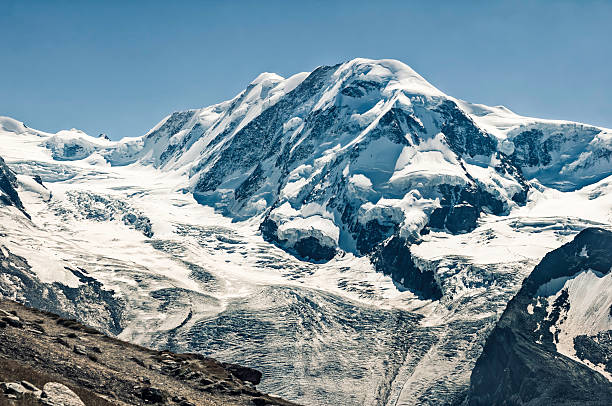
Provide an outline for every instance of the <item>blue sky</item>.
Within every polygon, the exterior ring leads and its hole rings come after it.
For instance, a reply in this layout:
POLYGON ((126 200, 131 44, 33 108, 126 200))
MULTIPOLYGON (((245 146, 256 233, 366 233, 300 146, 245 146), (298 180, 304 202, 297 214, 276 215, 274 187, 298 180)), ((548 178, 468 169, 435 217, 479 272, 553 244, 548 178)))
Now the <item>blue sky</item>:
POLYGON ((612 2, 608 1, 276 1, 97 1, 0 1, 0 115, 12 116, 35 128, 50 131, 76 127, 94 135, 105 132, 114 139, 141 135, 172 111, 206 106, 233 97, 262 71, 275 72, 285 76, 358 57, 399 59, 411 66, 442 91, 465 100, 492 105, 503 104, 523 115, 567 119, 612 127, 612 2))

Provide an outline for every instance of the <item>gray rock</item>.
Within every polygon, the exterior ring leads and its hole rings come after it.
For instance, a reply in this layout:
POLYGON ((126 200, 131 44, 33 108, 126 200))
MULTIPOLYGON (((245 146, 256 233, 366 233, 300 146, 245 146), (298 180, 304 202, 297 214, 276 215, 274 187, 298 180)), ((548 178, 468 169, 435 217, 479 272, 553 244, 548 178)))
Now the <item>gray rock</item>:
POLYGON ((74 353, 81 355, 87 355, 87 350, 85 346, 79 344, 75 344, 73 348, 74 353))
POLYGON ((4 205, 13 206, 20 210, 26 217, 30 218, 30 215, 26 212, 22 202, 21 201, 17 191, 18 183, 15 175, 8 167, 2 157, 0 157, 0 205, 4 205))
POLYGON ((77 394, 75 393, 66 386, 57 382, 49 382, 44 385, 41 397, 41 402, 47 406, 85 406, 77 394))
POLYGON ((27 381, 24 380, 20 382, 21 384, 26 390, 34 392, 41 390, 31 383, 27 381))
POLYGON ((157 388, 151 387, 142 388, 140 396, 145 402, 154 403, 152 404, 163 403, 165 400, 165 396, 164 392, 157 388))
POLYGON ((22 328, 23 324, 19 318, 20 317, 10 315, 2 317, 2 321, 3 321, 9 325, 16 328, 22 328))
POLYGON ((234 376, 243 381, 251 383, 255 385, 259 384, 261 380, 262 374, 261 372, 252 368, 246 367, 240 365, 228 363, 223 363, 223 366, 234 376))
POLYGON ((12 382, 4 382, 0 384, 0 389, 4 394, 9 395, 14 395, 17 399, 21 399, 27 391, 20 383, 12 382))
POLYGON ((57 342, 67 347, 70 347, 69 343, 64 339, 62 337, 58 337, 54 340, 57 342))

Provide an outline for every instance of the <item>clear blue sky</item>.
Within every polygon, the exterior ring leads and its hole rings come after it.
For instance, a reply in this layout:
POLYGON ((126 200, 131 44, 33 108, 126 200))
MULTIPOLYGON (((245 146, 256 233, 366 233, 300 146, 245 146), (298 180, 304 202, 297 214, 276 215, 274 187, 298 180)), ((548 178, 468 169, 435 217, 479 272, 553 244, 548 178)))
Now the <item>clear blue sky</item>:
POLYGON ((74 126, 94 135, 104 131, 114 139, 141 135, 172 111, 206 106, 233 97, 262 71, 275 72, 285 76, 358 57, 399 59, 411 66, 442 91, 462 99, 492 105, 503 104, 521 114, 575 120, 612 128, 612 1, 300 1, 56 1, 0 0, 0 115, 10 115, 35 128, 53 132, 74 126))

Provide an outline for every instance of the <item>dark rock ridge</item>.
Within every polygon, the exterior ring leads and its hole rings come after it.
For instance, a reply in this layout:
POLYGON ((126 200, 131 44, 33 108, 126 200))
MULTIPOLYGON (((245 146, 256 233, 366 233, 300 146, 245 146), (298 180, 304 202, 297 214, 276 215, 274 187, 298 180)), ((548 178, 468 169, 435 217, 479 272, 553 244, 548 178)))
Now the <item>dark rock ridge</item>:
POLYGON ((612 330, 611 330, 601 332, 594 336, 580 335, 574 338, 574 347, 576 351, 576 355, 579 359, 589 361, 596 365, 600 364, 603 365, 606 371, 612 374, 612 330))
POLYGON ((404 286, 409 287, 422 298, 437 300, 442 297, 442 292, 432 270, 422 270, 415 265, 410 254, 409 243, 398 236, 394 236, 384 243, 379 246, 372 256, 372 261, 377 271, 381 272, 385 274, 390 274, 404 286))
POLYGON ((30 216, 25 209, 17 191, 18 183, 15 175, 8 167, 2 157, 0 157, 0 203, 7 205, 16 207, 30 219, 30 216))
MULTIPOLYGON (((612 271, 612 232, 596 228, 587 228, 577 235, 574 240, 547 254, 523 284, 521 290, 510 302, 487 341, 472 373, 468 405, 612 405, 612 383, 598 372, 557 352, 555 344, 558 338, 549 330, 567 311, 571 305, 567 290, 563 289, 553 303, 551 314, 546 313, 546 301, 537 295, 538 290, 543 284, 559 278, 572 277, 582 271, 593 270, 605 275, 612 271), (527 307, 534 304, 534 300, 542 303, 529 312, 527 307), (586 249, 589 255, 581 255, 586 249)), ((585 359, 608 366, 610 362, 610 347, 609 332, 601 332, 601 340, 581 335, 577 336, 574 341, 577 357, 585 359)))

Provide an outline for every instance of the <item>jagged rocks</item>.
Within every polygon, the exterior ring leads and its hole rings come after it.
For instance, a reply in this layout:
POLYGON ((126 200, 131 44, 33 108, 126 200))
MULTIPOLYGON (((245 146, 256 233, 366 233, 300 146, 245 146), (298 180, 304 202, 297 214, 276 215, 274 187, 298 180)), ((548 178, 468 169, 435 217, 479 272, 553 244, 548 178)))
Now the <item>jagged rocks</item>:
POLYGON ((2 157, 0 157, 0 203, 6 205, 13 206, 20 210, 26 217, 30 218, 30 215, 26 212, 22 202, 17 191, 17 179, 14 173, 8 167, 2 157))
POLYGON ((164 403, 166 396, 163 391, 157 388, 151 387, 143 387, 140 393, 140 396, 145 402, 155 404, 164 403))
POLYGON ((87 349, 84 345, 76 344, 73 347, 73 352, 80 355, 87 355, 87 349))
POLYGON ((1 320, 8 325, 17 328, 21 328, 23 327, 23 323, 21 321, 18 316, 12 315, 8 315, 8 314, 2 316, 1 320))
POLYGON ((476 227, 478 218, 485 208, 491 213, 499 215, 504 212, 504 203, 485 190, 474 184, 470 184, 466 187, 447 185, 442 185, 438 186, 438 190, 442 197, 439 208, 435 209, 430 216, 428 225, 430 228, 445 229, 454 234, 468 232, 472 230, 476 227))
POLYGON ((576 356, 583 361, 588 361, 595 365, 603 365, 605 370, 612 375, 612 330, 606 330, 608 331, 600 332, 594 336, 580 335, 574 338, 574 348, 576 352, 576 356))
POLYGON ((398 236, 394 236, 378 248, 371 258, 377 271, 390 275, 405 287, 412 290, 423 298, 428 299, 437 300, 442 297, 442 292, 435 278, 433 271, 419 269, 412 260, 409 245, 407 241, 398 236))
MULTIPOLYGON (((0 286, 0 297, 12 297, 18 292, 25 302, 32 306, 49 311, 59 313, 67 317, 77 317, 87 320, 101 329, 117 334, 122 330, 121 324, 122 302, 116 298, 113 291, 105 290, 100 282, 81 271, 74 269, 66 269, 82 282, 76 289, 59 283, 45 284, 36 277, 26 259, 14 254, 7 248, 3 246, 2 249, 6 260, 0 261, 0 271, 3 276, 0 286)), ((61 320, 60 323, 71 323, 66 320, 61 320)))
POLYGON ((25 400, 34 401, 40 400, 41 396, 43 392, 37 387, 31 383, 27 381, 22 381, 18 382, 0 382, 0 394, 4 394, 7 398, 15 400, 25 400))
POLYGON ((16 382, 2 382, 0 385, 0 389, 5 395, 14 397, 16 399, 23 399, 24 395, 28 390, 21 384, 16 382))

